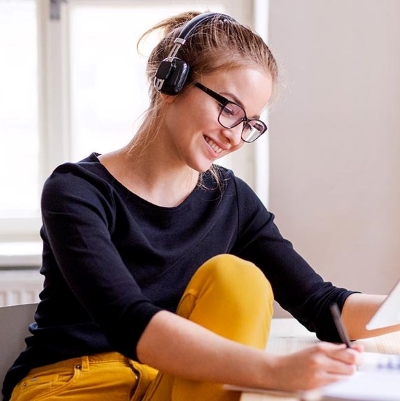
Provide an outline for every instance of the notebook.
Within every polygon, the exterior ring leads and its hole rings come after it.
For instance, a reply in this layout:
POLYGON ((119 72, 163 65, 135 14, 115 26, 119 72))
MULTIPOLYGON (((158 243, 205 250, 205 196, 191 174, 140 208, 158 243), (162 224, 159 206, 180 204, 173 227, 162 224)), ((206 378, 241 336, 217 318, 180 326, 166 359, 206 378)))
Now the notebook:
POLYGON ((328 401, 400 401, 400 355, 363 352, 363 362, 358 371, 352 376, 348 378, 332 384, 322 389, 321 394, 321 400, 328 401))
POLYGON ((366 327, 369 330, 400 324, 400 279, 389 293, 387 297, 376 313, 368 323, 366 327))

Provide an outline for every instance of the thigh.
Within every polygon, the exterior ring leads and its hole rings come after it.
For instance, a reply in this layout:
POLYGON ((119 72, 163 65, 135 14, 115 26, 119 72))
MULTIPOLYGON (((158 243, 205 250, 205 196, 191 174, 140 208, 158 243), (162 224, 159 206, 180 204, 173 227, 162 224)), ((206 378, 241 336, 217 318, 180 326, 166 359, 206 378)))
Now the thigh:
POLYGON ((217 401, 239 401, 241 393, 237 391, 230 391, 222 389, 222 385, 218 383, 209 383, 180 379, 167 374, 159 373, 157 377, 151 384, 142 401, 204 401, 208 400, 217 401))
POLYGON ((80 362, 75 361, 70 364, 66 361, 62 363, 47 366, 32 370, 30 374, 15 387, 12 396, 11 401, 53 401, 57 400, 70 401, 101 401, 105 400, 122 401, 130 401, 138 387, 138 374, 130 363, 121 361, 103 361, 89 362, 89 357, 83 357, 80 362))
POLYGON ((10 401, 26 401, 47 400, 51 400, 61 395, 66 393, 80 382, 80 377, 82 372, 78 365, 74 366, 52 369, 45 368, 35 369, 29 374, 15 387, 10 401))

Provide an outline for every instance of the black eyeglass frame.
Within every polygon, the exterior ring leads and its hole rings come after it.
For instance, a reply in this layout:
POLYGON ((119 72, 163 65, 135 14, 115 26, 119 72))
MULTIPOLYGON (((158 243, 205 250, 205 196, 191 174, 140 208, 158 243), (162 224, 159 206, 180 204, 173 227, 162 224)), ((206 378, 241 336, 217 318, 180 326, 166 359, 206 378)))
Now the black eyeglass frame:
POLYGON ((242 133, 249 121, 256 121, 261 124, 264 129, 256 138, 250 141, 243 138, 242 134, 241 136, 242 140, 247 143, 252 143, 262 136, 267 130, 267 126, 262 120, 252 118, 248 118, 245 111, 242 106, 228 99, 207 87, 197 81, 193 81, 193 85, 197 87, 205 93, 214 99, 220 104, 221 108, 218 117, 218 123, 223 127, 229 129, 233 128, 237 126, 243 122, 243 126, 242 133), (229 104, 233 104, 240 108, 243 112, 244 116, 236 122, 230 126, 227 126, 221 123, 220 119, 221 113, 222 115, 223 109, 229 104))

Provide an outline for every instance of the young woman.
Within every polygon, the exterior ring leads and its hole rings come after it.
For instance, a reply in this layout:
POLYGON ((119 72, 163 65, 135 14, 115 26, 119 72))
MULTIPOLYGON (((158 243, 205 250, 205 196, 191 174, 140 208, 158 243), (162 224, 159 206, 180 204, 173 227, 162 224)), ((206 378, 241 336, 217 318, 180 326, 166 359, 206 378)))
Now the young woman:
POLYGON ((383 300, 377 296, 354 293, 325 282, 294 250, 291 244, 280 235, 273 218, 250 188, 230 171, 214 164, 220 158, 255 140, 268 129, 260 117, 274 90, 278 74, 275 60, 268 47, 256 33, 226 15, 185 13, 159 23, 154 29, 164 29, 165 35, 149 57, 148 66, 151 103, 141 127, 127 146, 108 154, 93 154, 78 163, 67 163, 58 167, 45 183, 42 198, 43 273, 45 282, 27 346, 8 373, 3 390, 5 398, 13 401, 58 400, 237 400, 240 394, 223 390, 221 383, 286 390, 305 390, 325 385, 354 373, 361 351, 333 343, 340 341, 329 310, 331 303, 337 303, 352 338, 381 334, 385 331, 365 332, 365 324, 383 300), (270 355, 264 351, 268 336, 274 298, 323 341, 307 350, 284 356, 270 355))

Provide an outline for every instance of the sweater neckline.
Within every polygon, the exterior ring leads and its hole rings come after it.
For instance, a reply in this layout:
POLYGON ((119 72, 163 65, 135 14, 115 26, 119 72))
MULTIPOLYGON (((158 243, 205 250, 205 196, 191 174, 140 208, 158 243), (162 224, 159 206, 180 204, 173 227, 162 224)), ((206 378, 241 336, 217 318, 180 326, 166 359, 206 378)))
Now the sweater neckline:
POLYGON ((106 167, 102 164, 98 157, 102 154, 94 152, 86 159, 97 164, 107 179, 107 182, 118 189, 118 192, 123 193, 125 197, 134 199, 139 202, 140 202, 142 206, 163 211, 169 211, 173 212, 181 209, 186 207, 186 205, 190 204, 192 200, 198 191, 202 189, 198 184, 179 205, 169 207, 167 206, 161 206, 153 203, 143 198, 130 190, 111 174, 106 167))

